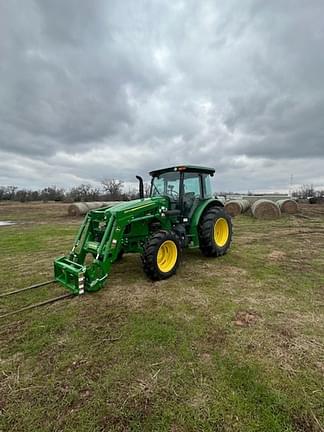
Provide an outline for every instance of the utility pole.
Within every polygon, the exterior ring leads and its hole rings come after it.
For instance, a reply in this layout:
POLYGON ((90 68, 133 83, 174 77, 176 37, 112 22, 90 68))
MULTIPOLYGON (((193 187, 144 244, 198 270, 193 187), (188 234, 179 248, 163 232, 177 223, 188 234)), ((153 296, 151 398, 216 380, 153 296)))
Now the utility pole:
POLYGON ((292 192, 293 178, 293 174, 290 174, 289 190, 289 195, 290 199, 292 196, 292 194, 293 190, 292 192))

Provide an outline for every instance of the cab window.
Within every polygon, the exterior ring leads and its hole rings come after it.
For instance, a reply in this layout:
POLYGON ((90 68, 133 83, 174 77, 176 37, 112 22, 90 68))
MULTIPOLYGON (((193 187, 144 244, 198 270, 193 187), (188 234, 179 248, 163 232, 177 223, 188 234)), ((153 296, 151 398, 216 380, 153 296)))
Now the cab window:
POLYGON ((179 172, 167 172, 153 178, 151 188, 151 196, 166 196, 170 197, 172 201, 178 200, 179 196, 180 181, 180 177, 179 172))
POLYGON ((204 195, 205 198, 212 197, 212 191, 210 179, 210 175, 206 174, 203 174, 202 177, 203 179, 204 195))
POLYGON ((185 196, 189 194, 194 198, 202 196, 201 195, 200 178, 199 174, 195 173, 184 173, 184 194, 185 196))

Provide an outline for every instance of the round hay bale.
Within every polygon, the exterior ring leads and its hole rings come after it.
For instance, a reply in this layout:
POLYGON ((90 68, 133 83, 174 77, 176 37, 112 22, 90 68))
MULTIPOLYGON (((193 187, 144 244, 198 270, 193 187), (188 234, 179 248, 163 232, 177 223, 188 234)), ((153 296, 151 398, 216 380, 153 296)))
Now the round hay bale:
POLYGON ((250 204, 248 200, 243 199, 237 200, 231 200, 225 203, 225 210, 233 217, 245 212, 250 206, 250 204))
POLYGON ((294 214, 298 212, 298 206, 296 201, 292 199, 281 199, 283 200, 278 200, 277 203, 282 213, 294 214))
POLYGON ((101 201, 99 202, 86 202, 86 204, 90 210, 94 210, 105 207, 109 207, 115 204, 111 202, 105 202, 101 201))
POLYGON ((241 201, 242 209, 242 213, 246 212, 251 206, 251 205, 250 201, 246 199, 242 199, 241 201))
POLYGON ((224 206, 227 213, 228 213, 233 217, 237 216, 242 212, 242 208, 240 202, 237 200, 231 200, 227 202, 226 202, 224 206))
POLYGON ((255 218, 262 219, 272 219, 280 217, 281 213, 279 206, 275 202, 265 199, 261 199, 254 202, 251 207, 252 213, 255 218))
POLYGON ((68 215, 74 217, 83 215, 87 213, 89 209, 89 208, 86 203, 83 202, 79 203, 74 203, 68 206, 68 215))
POLYGON ((102 202, 88 202, 86 203, 89 208, 89 209, 94 210, 92 209, 97 209, 101 207, 102 207, 102 202))
POLYGON ((118 202, 114 202, 108 201, 110 202, 102 202, 101 205, 102 203, 101 207, 111 207, 119 203, 119 200, 118 202))

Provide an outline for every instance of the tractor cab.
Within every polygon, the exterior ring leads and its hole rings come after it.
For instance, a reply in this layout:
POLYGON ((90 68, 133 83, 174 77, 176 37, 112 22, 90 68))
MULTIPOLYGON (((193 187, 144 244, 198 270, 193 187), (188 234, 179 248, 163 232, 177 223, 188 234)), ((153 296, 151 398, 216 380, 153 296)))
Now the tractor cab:
POLYGON ((212 191, 210 181, 210 177, 214 175, 215 170, 211 168, 188 165, 182 165, 153 171, 149 172, 152 177, 150 197, 163 196, 169 197, 170 203, 170 210, 179 210, 179 215, 190 219, 194 211, 202 200, 212 198, 212 191))

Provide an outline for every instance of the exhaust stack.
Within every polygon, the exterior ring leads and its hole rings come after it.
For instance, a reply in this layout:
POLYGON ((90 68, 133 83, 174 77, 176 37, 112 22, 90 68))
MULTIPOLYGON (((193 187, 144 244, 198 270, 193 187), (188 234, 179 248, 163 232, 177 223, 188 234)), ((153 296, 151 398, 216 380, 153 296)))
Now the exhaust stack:
POLYGON ((143 199, 144 197, 144 190, 143 179, 142 177, 137 175, 136 178, 138 179, 139 183, 139 195, 140 199, 143 199))

